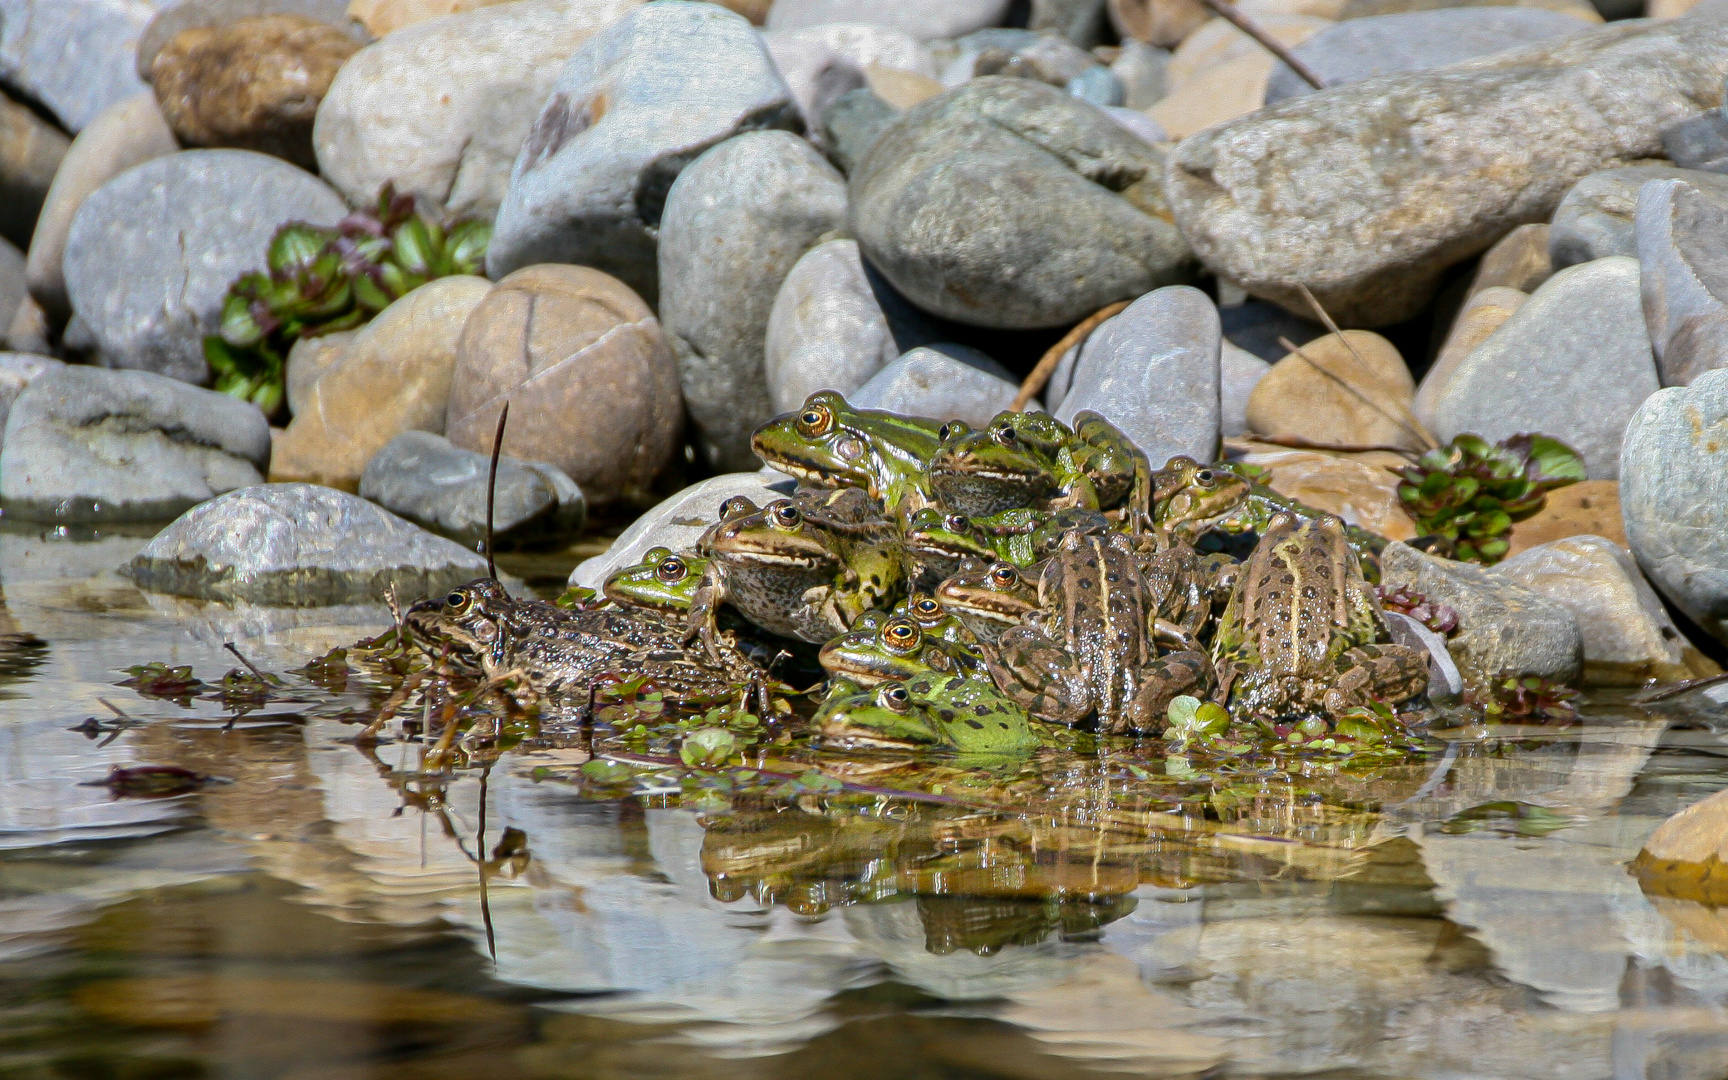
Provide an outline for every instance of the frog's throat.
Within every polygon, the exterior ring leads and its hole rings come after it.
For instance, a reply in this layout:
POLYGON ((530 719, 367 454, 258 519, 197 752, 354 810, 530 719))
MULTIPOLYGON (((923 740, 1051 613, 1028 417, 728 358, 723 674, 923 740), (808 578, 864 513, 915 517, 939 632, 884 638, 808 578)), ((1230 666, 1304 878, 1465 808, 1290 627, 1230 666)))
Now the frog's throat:
POLYGON ((848 747, 868 746, 887 749, 906 750, 920 749, 937 741, 933 735, 929 741, 919 741, 911 739, 899 739, 884 735, 873 729, 861 726, 856 726, 832 719, 824 723, 820 733, 824 741, 842 742, 848 747))
POLYGON ((811 543, 787 544, 783 535, 773 548, 755 543, 745 536, 724 537, 715 543, 715 554, 733 557, 746 557, 752 562, 761 565, 811 570, 836 562, 833 554, 819 544, 811 543))

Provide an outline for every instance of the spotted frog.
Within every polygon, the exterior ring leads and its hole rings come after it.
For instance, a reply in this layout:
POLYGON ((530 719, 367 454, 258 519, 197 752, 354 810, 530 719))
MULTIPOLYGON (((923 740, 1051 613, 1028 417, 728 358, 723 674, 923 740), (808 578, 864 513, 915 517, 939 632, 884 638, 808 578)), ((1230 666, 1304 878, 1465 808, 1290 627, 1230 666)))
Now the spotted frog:
POLYGON ((1322 714, 1335 720, 1354 705, 1398 704, 1426 691, 1428 658, 1416 649, 1392 644, 1382 609, 1363 575, 1342 523, 1332 516, 1303 519, 1287 512, 1274 515, 1241 573, 1215 633, 1212 653, 1221 692, 1235 715, 1266 721, 1289 716, 1322 714))
POLYGON ((1137 488, 1148 490, 1150 473, 1143 455, 1126 436, 1096 413, 1080 413, 1074 430, 1046 413, 1003 411, 982 430, 972 430, 957 422, 944 426, 942 443, 929 463, 930 485, 946 509, 980 519, 1021 509, 1054 510, 1076 507, 1092 510, 1117 506, 1137 488))
POLYGON ((929 506, 913 515, 904 531, 904 541, 920 587, 932 588, 961 569, 965 561, 1007 561, 1024 568, 1047 557, 1064 532, 1076 528, 1102 533, 1110 528, 1110 521, 1098 512, 1075 507, 1052 513, 1028 509, 1014 510, 991 516, 984 525, 964 515, 929 506))
POLYGON ((809 396, 800 410, 775 417, 756 431, 752 439, 753 450, 767 464, 810 485, 827 488, 850 487, 864 490, 900 522, 934 501, 928 482, 928 465, 939 444, 940 421, 904 416, 886 411, 852 408, 837 391, 820 391, 809 396))
POLYGON ((844 748, 875 746, 902 748, 941 747, 968 754, 1027 754, 1041 744, 1025 709, 1006 696, 987 678, 928 673, 903 681, 889 681, 868 689, 848 680, 838 680, 813 719, 825 743, 844 748))
POLYGON ((927 672, 989 678, 989 674, 978 654, 970 647, 927 634, 915 619, 905 615, 896 615, 877 627, 866 629, 857 627, 823 645, 819 661, 831 677, 846 677, 866 687, 883 681, 908 679, 927 672))
POLYGON ((935 598, 944 609, 956 616, 980 644, 994 643, 1006 631, 1020 624, 1040 606, 1036 581, 1010 562, 970 563, 944 581, 937 589, 935 598))

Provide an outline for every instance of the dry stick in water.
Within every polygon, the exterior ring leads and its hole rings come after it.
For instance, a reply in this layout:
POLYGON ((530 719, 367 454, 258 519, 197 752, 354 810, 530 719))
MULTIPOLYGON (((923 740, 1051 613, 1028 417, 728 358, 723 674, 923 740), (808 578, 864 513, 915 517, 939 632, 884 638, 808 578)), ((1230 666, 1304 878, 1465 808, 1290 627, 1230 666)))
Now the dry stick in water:
POLYGON ((1227 0, 1201 0, 1202 4, 1247 34, 1276 57, 1290 67, 1293 72, 1317 90, 1325 88, 1318 74, 1297 58, 1284 46, 1227 0))
POLYGON ((1064 354, 1070 349, 1078 346, 1102 323, 1127 307, 1129 301, 1117 301, 1102 308, 1076 325, 1045 353, 1025 380, 1009 408, 1012 412, 1023 412, 1032 399, 1044 388, 1064 354))
POLYGON ((485 540, 488 569, 488 576, 494 580, 497 576, 494 554, 494 511, 496 479, 501 450, 501 446, 509 410, 509 401, 503 404, 497 425, 491 457, 488 482, 486 506, 485 540))
MULTIPOLYGON (((1357 365, 1359 373, 1368 378, 1372 379, 1372 370, 1358 351, 1304 283, 1297 282, 1297 287, 1321 321, 1333 335, 1337 336, 1357 365)), ((1440 444, 1408 407, 1400 404, 1399 411, 1404 415, 1402 420, 1388 416, 1393 422, 1417 438, 1430 451, 1440 444)), ((1372 406, 1384 416, 1388 415, 1376 406, 1372 406)))

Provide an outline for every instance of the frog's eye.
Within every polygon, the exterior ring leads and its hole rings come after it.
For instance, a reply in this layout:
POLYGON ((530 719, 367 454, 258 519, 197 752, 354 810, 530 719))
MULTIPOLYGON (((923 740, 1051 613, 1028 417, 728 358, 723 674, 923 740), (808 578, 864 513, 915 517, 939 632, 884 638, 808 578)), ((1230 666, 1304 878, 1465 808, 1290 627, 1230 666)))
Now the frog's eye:
POLYGON ((1000 443, 1006 446, 1016 445, 1019 441, 1018 436, 1014 429, 1007 425, 1001 425, 993 430, 993 437, 1000 443))
POLYGON ((887 624, 882 631, 883 639, 889 647, 897 649, 910 649, 917 646, 921 637, 921 631, 917 624, 908 620, 895 620, 887 624))
POLYGON ((942 607, 932 596, 922 595, 913 599, 910 604, 910 609, 917 617, 931 619, 939 617, 944 613, 942 607))
POLYGON ((1203 487, 1210 487, 1214 486, 1217 480, 1217 475, 1212 469, 1200 469, 1193 474, 1194 482, 1203 487))
POLYGON ((733 496, 724 501, 718 509, 720 519, 724 520, 743 514, 755 512, 756 507, 746 496, 733 496))
POLYGON ((904 686, 898 683, 889 683, 882 686, 878 694, 878 700, 882 706, 896 712, 906 712, 910 706, 910 697, 904 686))
POLYGON ((688 566, 678 555, 670 555, 660 561, 656 568, 656 575, 659 580, 668 583, 675 583, 684 579, 688 574, 688 566))
POLYGON ((831 430, 834 424, 834 413, 828 406, 823 404, 806 405, 798 416, 797 425, 800 434, 806 437, 817 437, 825 434, 831 430))
POLYGON ((457 590, 451 592, 445 599, 445 604, 451 614, 461 615, 470 605, 473 598, 465 591, 457 590))
POLYGON ((771 511, 771 515, 775 524, 783 528, 789 529, 797 527, 801 523, 802 515, 796 506, 789 502, 782 501, 776 504, 771 511))
POLYGON ((989 577, 991 584, 999 588, 1006 588, 1014 586, 1019 580, 1018 570, 1010 564, 998 563, 990 568, 989 577))
POLYGON ((950 531, 957 532, 963 532, 969 528, 969 520, 965 515, 959 514, 950 514, 945 518, 944 523, 945 527, 950 531))

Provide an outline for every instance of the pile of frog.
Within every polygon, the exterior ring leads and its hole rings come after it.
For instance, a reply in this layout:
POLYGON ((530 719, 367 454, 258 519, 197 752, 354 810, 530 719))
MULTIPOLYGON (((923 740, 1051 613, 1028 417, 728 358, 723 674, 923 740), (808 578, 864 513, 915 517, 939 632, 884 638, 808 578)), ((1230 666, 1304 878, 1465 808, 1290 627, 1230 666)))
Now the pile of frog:
POLYGON ((761 505, 734 497, 689 551, 656 550, 606 579, 603 595, 568 606, 512 598, 488 578, 412 607, 403 620, 410 636, 465 661, 514 694, 594 701, 597 687, 626 680, 633 693, 650 690, 657 704, 696 708, 789 689, 769 677, 777 656, 816 645, 825 675, 812 725, 815 742, 834 749, 942 748, 967 754, 1026 754, 1070 731, 1246 750, 1262 747, 1330 752, 1407 745, 1427 699, 1428 655, 1393 642, 1373 585, 1382 539, 1280 496, 1235 467, 1175 458, 1156 470, 1134 444, 1101 416, 1083 412, 1071 428, 1041 412, 1002 412, 985 429, 850 407, 838 393, 822 392, 754 433, 757 455, 800 483, 793 495, 761 505))

